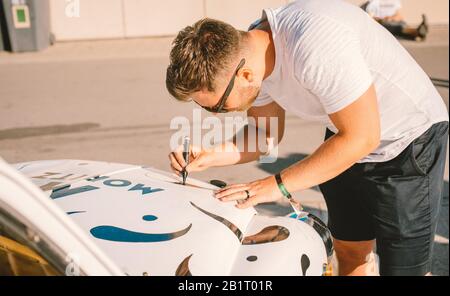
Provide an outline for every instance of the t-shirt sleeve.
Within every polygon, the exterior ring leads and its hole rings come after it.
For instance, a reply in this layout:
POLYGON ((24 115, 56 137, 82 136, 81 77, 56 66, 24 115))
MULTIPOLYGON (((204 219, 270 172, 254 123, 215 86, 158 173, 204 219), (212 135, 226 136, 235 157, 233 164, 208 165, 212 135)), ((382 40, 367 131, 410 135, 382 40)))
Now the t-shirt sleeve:
POLYGON ((266 105, 272 102, 274 102, 273 101, 272 97, 262 90, 254 102, 253 101, 252 107, 258 107, 266 105))
POLYGON ((330 20, 326 20, 317 25, 317 27, 310 32, 310 36, 314 36, 314 40, 307 42, 297 48, 295 55, 295 71, 297 78, 310 93, 317 97, 327 114, 332 114, 344 108, 354 102, 365 93, 373 82, 371 74, 366 62, 361 51, 360 44, 355 32, 350 28, 330 20))

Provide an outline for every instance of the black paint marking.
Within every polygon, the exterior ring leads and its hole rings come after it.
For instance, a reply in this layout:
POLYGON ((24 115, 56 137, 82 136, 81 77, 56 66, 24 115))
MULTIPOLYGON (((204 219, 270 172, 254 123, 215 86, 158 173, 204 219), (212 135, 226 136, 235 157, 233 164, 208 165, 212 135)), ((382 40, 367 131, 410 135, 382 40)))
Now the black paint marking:
POLYGON ((87 186, 83 186, 71 189, 65 189, 54 192, 49 196, 53 199, 56 199, 71 195, 85 192, 95 190, 100 188, 92 186, 89 185, 85 185, 87 186))
POLYGON ((83 213, 86 213, 86 211, 71 211, 73 212, 68 212, 65 214, 70 215, 71 215, 83 213))
POLYGON ((177 185, 185 186, 194 188, 207 189, 211 189, 209 188, 200 186, 191 184, 188 183, 184 184, 180 181, 175 181, 177 182, 167 182, 169 183, 177 185))
POLYGON ((257 234, 245 237, 243 241, 242 240, 242 245, 247 245, 262 244, 266 243, 282 241, 288 238, 290 234, 289 230, 286 228, 282 226, 278 226, 274 225, 275 226, 270 226, 265 228, 257 234))
POLYGON ((191 254, 191 255, 184 259, 178 267, 175 274, 177 276, 192 276, 192 275, 189 269, 189 262, 193 254, 191 254))
POLYGON ((194 204, 195 203, 190 202, 192 206, 199 210, 205 214, 218 221, 223 224, 232 231, 234 235, 238 238, 239 242, 241 242, 243 235, 241 230, 235 225, 226 219, 217 215, 211 213, 202 209, 194 204))
POLYGON ((306 274, 307 269, 310 267, 310 261, 309 257, 305 254, 303 254, 301 258, 301 263, 302 273, 304 277, 306 274))

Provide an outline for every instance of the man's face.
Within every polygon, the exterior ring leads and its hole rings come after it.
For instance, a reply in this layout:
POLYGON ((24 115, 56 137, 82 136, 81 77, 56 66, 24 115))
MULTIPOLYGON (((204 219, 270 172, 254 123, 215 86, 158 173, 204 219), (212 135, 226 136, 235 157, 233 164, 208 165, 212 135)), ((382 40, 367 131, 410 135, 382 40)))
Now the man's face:
MULTIPOLYGON (((245 77, 241 75, 237 75, 235 79, 234 86, 225 102, 223 109, 229 112, 239 112, 248 110, 256 99, 260 91, 260 87, 261 83, 258 84, 254 81, 250 81, 245 77)), ((193 93, 191 97, 192 97, 195 102, 201 106, 207 107, 211 107, 216 106, 222 97, 226 89, 227 85, 226 83, 219 88, 218 88, 216 92, 211 92, 207 90, 204 90, 193 93)))

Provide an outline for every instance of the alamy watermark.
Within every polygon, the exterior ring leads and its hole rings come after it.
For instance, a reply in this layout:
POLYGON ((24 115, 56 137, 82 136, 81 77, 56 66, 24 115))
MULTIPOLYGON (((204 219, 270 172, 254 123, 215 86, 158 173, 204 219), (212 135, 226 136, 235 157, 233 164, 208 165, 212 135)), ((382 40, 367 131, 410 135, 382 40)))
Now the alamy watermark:
POLYGON ((272 163, 276 161, 278 157, 278 118, 274 117, 267 118, 263 117, 257 118, 249 117, 245 119, 238 116, 227 116, 222 120, 215 116, 209 116, 202 118, 201 109, 193 109, 193 120, 192 125, 188 118, 183 116, 174 117, 170 123, 170 130, 177 130, 172 136, 170 140, 170 147, 171 151, 176 151, 182 144, 183 139, 187 136, 191 138, 191 142, 193 146, 206 150, 213 150, 219 152, 233 152, 229 145, 223 147, 224 151, 221 151, 220 144, 226 141, 231 142, 236 135, 236 146, 239 152, 262 152, 258 162, 265 163, 272 163), (245 137, 247 134, 247 145, 245 145, 245 137), (244 127, 248 131, 244 134, 244 127), (270 136, 266 137, 267 131, 270 136))
POLYGON ((80 0, 65 0, 66 4, 65 9, 65 15, 70 18, 79 18, 81 9, 80 8, 80 0))

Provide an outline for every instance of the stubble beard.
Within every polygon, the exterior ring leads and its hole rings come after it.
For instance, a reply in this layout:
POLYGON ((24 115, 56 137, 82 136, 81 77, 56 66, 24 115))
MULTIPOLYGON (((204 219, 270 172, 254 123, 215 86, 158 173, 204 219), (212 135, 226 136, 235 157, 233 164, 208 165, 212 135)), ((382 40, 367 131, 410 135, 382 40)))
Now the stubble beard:
POLYGON ((257 98, 260 92, 260 87, 252 86, 245 92, 248 93, 246 92, 250 93, 246 97, 250 98, 237 110, 243 112, 248 110, 250 108, 257 98))

